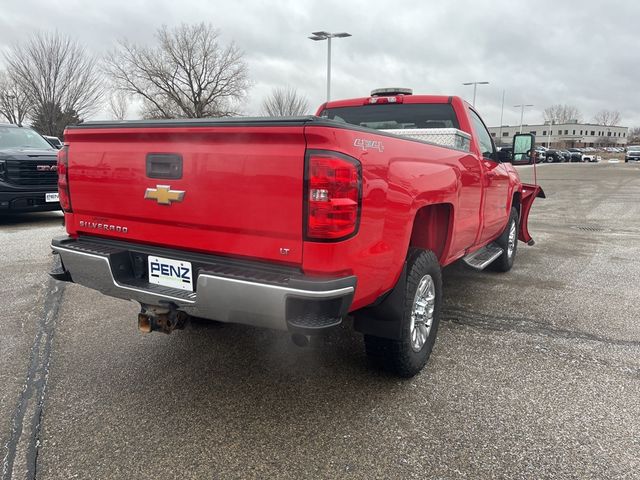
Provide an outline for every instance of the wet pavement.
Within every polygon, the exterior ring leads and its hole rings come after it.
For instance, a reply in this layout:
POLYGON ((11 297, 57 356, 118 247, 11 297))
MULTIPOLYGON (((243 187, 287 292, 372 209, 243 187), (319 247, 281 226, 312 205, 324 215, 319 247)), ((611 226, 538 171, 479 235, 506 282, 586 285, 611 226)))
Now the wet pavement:
MULTIPOLYGON (((410 380, 400 380, 368 364, 361 336, 353 332, 350 322, 303 350, 293 345, 285 333, 232 325, 197 323, 172 334, 139 335, 135 323, 138 307, 73 284, 64 286, 48 279, 50 237, 64 233, 57 212, 0 220, 0 239, 5 248, 0 260, 0 293, 5 315, 0 325, 0 437, 4 461, 2 480, 29 478, 296 478, 640 478, 640 294, 640 164, 551 164, 538 167, 538 179, 549 198, 536 200, 529 225, 537 245, 519 244, 515 268, 510 273, 475 272, 457 263, 445 269, 443 321, 431 359, 424 372, 410 380)), ((531 179, 532 167, 521 168, 523 179, 531 179)))

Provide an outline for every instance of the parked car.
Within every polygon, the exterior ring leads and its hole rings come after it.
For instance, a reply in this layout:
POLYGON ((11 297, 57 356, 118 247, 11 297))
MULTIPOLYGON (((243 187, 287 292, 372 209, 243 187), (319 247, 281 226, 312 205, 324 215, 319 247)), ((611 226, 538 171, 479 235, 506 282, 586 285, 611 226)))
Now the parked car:
POLYGON ((570 162, 582 162, 583 160, 583 154, 581 149, 577 148, 569 148, 568 150, 571 156, 570 157, 570 162))
POLYGON ((511 159, 513 154, 513 149, 512 145, 507 147, 501 147, 497 149, 500 153, 501 158, 507 159, 507 158, 511 159))
POLYGON ((561 162, 565 159, 564 158, 560 152, 560 151, 553 149, 548 149, 545 156, 547 164, 548 163, 557 163, 561 162))
POLYGON ((560 150, 559 152, 563 159, 562 161, 566 162, 570 162, 571 160, 571 153, 567 150, 560 150))
POLYGON ((41 135, 32 129, 10 124, 0 124, 0 214, 11 213, 59 210, 57 183, 58 179, 56 157, 58 150, 53 148, 41 135))
POLYGON ((601 157, 597 155, 597 152, 590 152, 582 155, 582 161, 585 162, 598 162, 601 157))
POLYGON ((640 145, 629 145, 631 146, 627 146, 625 156, 625 163, 627 163, 631 160, 638 161, 640 161, 640 145))
POLYGON ((49 136, 43 135, 43 136, 53 147, 57 149, 62 149, 63 145, 61 141, 58 137, 53 136, 49 136))

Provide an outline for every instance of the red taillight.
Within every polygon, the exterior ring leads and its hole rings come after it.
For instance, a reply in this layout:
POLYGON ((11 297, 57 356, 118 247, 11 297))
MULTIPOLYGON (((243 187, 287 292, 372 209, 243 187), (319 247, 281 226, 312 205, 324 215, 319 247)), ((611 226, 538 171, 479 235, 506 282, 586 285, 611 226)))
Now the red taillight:
POLYGON ((64 212, 71 212, 71 201, 69 192, 68 175, 68 146, 64 146, 58 153, 57 165, 58 173, 58 185, 59 201, 64 212))
POLYGON ((310 154, 307 163, 307 203, 306 238, 312 240, 336 240, 343 239, 355 233, 358 225, 361 190, 361 180, 360 165, 356 160, 340 155, 328 152, 310 154))

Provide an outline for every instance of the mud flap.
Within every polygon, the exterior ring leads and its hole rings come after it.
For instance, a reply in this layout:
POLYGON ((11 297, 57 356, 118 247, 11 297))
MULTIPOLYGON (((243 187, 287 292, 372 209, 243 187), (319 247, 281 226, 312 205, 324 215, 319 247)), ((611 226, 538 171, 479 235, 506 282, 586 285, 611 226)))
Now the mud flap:
POLYGON ((398 340, 402 338, 402 321, 397 320, 403 318, 406 285, 407 269, 407 263, 405 260, 401 274, 395 286, 388 294, 383 296, 373 305, 359 310, 353 313, 354 321, 354 329, 360 333, 388 339, 398 340))
POLYGON ((522 184, 523 187, 521 201, 521 206, 519 230, 518 239, 524 242, 531 246, 535 243, 528 231, 528 217, 533 203, 536 197, 546 198, 543 190, 539 185, 527 184, 522 184))

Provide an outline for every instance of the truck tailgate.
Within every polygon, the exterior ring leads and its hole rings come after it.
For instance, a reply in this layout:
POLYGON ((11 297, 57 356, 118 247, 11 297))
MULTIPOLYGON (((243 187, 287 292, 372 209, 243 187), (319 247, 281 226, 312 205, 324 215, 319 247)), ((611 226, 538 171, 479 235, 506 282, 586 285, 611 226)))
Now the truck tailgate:
POLYGON ((65 141, 69 146, 69 184, 73 215, 67 216, 72 224, 66 226, 70 233, 97 235, 211 253, 297 264, 302 261, 303 184, 305 141, 302 121, 291 125, 269 124, 218 126, 213 121, 211 125, 178 126, 148 125, 70 128, 66 131, 65 141))

